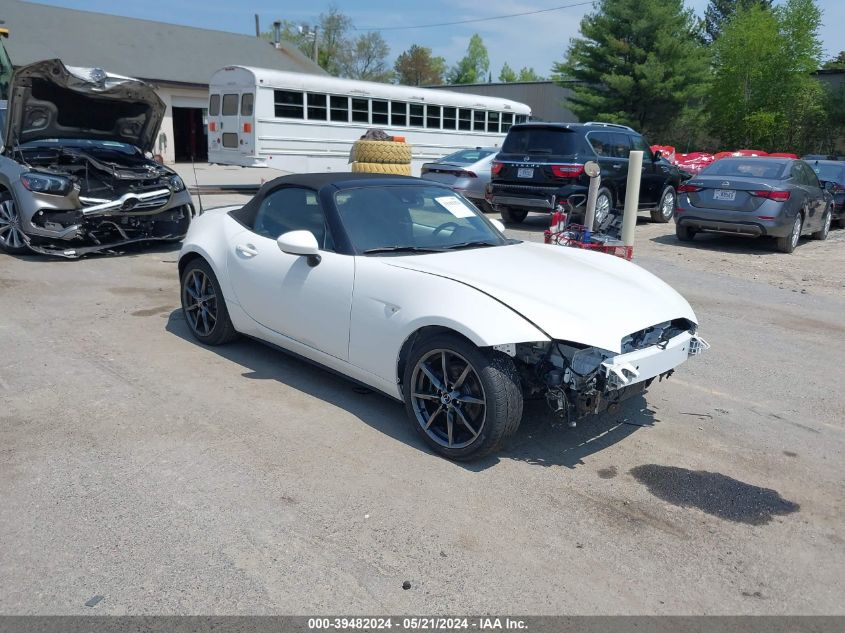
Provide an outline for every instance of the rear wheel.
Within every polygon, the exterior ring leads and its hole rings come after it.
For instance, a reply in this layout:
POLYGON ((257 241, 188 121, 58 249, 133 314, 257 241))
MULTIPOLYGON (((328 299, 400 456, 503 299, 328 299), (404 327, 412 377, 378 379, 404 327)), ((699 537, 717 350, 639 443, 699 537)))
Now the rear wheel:
POLYGON ((204 259, 197 258, 188 263, 183 273, 181 281, 181 298, 183 314, 191 332, 196 339, 207 345, 220 345, 234 340, 238 335, 229 316, 219 283, 210 266, 204 259))
POLYGON ((15 255, 28 253, 30 250, 26 243, 24 235, 21 229, 21 225, 20 216, 14 199, 10 193, 6 192, 0 192, 0 249, 6 253, 15 255))
POLYGON ((527 216, 528 211, 524 210, 513 209, 508 207, 499 207, 499 212, 503 221, 507 223, 522 223, 527 216))
POLYGON ((432 449, 449 458, 457 460, 477 459, 500 448, 506 439, 517 430, 522 417, 523 399, 519 376, 511 358, 499 352, 478 348, 468 341, 452 334, 439 334, 423 340, 416 344, 409 358, 403 377, 403 386, 407 414, 415 429, 432 449))
POLYGON ((676 204, 677 196, 673 186, 668 186, 664 189, 657 207, 650 212, 652 222, 659 223, 668 223, 672 218, 676 204))
POLYGON ((782 252, 787 253, 792 253, 799 242, 803 223, 802 214, 797 214, 793 224, 791 232, 786 236, 777 238, 777 249, 782 252))
POLYGON ((696 230, 684 225, 678 224, 676 226, 676 236, 679 241, 684 242, 691 242, 694 238, 697 232, 696 230))
POLYGON ((830 230, 831 222, 831 218, 832 214, 830 209, 827 209, 823 217, 822 226, 820 229, 812 234, 813 239, 822 241, 827 239, 830 230))
POLYGON ((593 227, 599 227, 609 215, 613 205, 613 196, 609 189, 603 187, 598 190, 596 201, 596 206, 593 227))

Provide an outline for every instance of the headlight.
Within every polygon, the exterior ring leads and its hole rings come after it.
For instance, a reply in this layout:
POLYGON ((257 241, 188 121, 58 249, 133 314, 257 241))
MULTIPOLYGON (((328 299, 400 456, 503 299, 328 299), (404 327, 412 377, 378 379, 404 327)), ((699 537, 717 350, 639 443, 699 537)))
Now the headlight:
POLYGON ((173 192, 179 192, 185 190, 186 187, 184 182, 179 175, 171 175, 168 180, 169 185, 173 192))
POLYGON ((25 188, 32 192, 56 195, 66 195, 71 191, 73 184, 71 180, 67 178, 50 174, 34 172, 28 172, 20 176, 21 182, 25 188))

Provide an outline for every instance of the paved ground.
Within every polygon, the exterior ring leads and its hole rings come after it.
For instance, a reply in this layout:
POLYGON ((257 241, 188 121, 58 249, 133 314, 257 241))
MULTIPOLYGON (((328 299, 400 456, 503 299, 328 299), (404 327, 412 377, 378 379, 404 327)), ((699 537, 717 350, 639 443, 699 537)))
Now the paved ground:
MULTIPOLYGON (((521 431, 506 451, 479 464, 461 466, 431 455, 414 436, 400 405, 374 394, 361 394, 343 380, 249 340, 210 350, 191 341, 178 307, 175 248, 74 261, 0 257, 0 613, 384 613, 409 612, 842 614, 845 573, 844 477, 845 341, 845 231, 837 231, 825 244, 806 242, 791 256, 769 253, 762 244, 713 237, 684 247, 672 237, 672 225, 639 225, 638 262, 668 280, 691 300, 713 349, 616 414, 591 420, 572 430, 554 427, 542 406, 529 406, 521 431), (83 604, 97 594, 105 598, 92 608, 83 604)), ((538 240, 544 221, 530 219, 516 234, 538 240)))

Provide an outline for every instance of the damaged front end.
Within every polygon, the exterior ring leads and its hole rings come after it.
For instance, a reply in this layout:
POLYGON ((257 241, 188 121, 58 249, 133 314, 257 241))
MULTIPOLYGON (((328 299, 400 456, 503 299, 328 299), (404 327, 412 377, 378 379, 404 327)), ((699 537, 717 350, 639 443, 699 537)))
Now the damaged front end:
POLYGON ((67 67, 58 59, 39 62, 18 69, 12 78, 0 168, 0 188, 10 189, 17 207, 15 220, 30 251, 73 258, 97 251, 110 251, 135 242, 180 240, 185 235, 195 211, 184 183, 174 171, 148 158, 166 108, 151 86, 134 78, 115 75, 98 68, 67 67))
POLYGON ((565 341, 517 344, 509 347, 521 371, 526 396, 544 397, 551 410, 570 426, 574 427, 578 418, 614 409, 619 403, 646 390, 655 379, 669 378, 680 363, 708 349, 709 345, 697 335, 695 324, 686 319, 676 319, 655 325, 627 336, 622 341, 621 354, 565 341))
POLYGON ((19 150, 30 170, 20 176, 21 186, 26 189, 34 208, 24 228, 30 250, 41 253, 66 257, 78 257, 92 252, 110 251, 135 242, 179 240, 184 236, 195 213, 190 196, 180 177, 167 168, 143 157, 103 143, 94 143, 84 149, 65 142, 48 142, 42 141, 19 150))

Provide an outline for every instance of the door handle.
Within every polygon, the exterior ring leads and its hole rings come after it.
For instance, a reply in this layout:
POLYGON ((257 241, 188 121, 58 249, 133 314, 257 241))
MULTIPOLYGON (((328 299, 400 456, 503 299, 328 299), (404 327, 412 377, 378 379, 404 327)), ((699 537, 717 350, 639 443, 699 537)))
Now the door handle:
POLYGON ((258 255, 257 249, 251 244, 240 244, 236 246, 236 251, 241 255, 245 257, 250 258, 258 255))
POLYGON ((614 164, 613 163, 612 168, 617 169, 619 169, 623 166, 620 164, 614 164))

